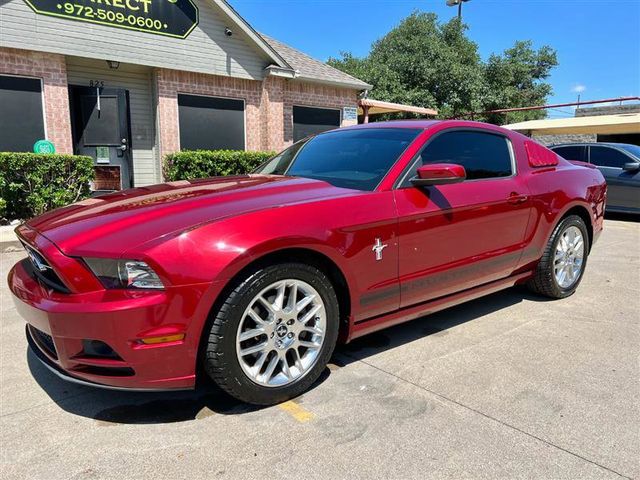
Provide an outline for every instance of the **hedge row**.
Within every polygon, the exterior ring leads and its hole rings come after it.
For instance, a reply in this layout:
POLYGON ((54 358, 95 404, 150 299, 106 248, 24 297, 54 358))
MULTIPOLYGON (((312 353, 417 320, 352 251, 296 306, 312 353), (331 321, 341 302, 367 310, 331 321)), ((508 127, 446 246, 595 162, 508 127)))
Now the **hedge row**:
POLYGON ((276 154, 276 152, 260 151, 205 150, 197 150, 193 151, 183 151, 165 155, 164 172, 166 181, 187 180, 197 178, 244 174, 248 173, 276 154))
POLYGON ((93 161, 91 157, 85 156, 4 152, 0 152, 0 217, 11 220, 18 219, 27 219, 45 212, 45 211, 72 203, 90 195, 90 182, 94 177, 93 161))

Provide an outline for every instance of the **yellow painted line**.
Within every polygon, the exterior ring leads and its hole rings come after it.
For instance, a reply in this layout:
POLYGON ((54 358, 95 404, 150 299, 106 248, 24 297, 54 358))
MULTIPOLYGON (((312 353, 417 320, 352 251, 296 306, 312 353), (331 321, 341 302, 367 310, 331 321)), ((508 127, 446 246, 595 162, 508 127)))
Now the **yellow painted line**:
POLYGON ((308 411, 296 403, 292 401, 288 401, 278 405, 280 409, 288 413, 296 420, 301 423, 307 422, 315 418, 315 415, 311 412, 308 411))

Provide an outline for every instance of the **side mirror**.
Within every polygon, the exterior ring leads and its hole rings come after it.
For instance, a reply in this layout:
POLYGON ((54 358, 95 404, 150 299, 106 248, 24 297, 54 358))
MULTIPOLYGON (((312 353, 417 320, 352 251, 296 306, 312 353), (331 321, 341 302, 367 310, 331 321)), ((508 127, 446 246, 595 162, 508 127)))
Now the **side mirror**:
POLYGON ((635 171, 640 170, 640 162, 628 162, 624 164, 623 169, 624 171, 628 171, 632 172, 635 171))
POLYGON ((463 182, 466 178, 466 172, 463 166, 455 164, 441 163, 435 164, 423 165, 417 169, 417 175, 410 180, 413 185, 418 187, 456 183, 463 182))

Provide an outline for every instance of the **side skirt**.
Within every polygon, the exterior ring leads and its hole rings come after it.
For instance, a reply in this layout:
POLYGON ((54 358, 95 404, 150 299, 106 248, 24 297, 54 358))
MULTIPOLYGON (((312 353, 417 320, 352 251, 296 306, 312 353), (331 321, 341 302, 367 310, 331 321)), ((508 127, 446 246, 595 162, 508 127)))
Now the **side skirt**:
POLYGON ((416 319, 477 298, 523 283, 533 275, 532 270, 522 273, 453 294, 413 306, 404 308, 391 313, 359 321, 352 326, 347 342, 376 331, 401 323, 416 319))

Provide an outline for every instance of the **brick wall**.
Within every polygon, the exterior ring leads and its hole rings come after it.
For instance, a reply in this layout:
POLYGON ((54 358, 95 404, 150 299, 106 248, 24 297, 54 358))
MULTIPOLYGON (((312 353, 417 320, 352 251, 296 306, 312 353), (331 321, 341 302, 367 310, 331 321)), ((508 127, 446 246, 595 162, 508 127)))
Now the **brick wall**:
POLYGON ((61 55, 7 48, 0 48, 0 74, 34 77, 42 79, 44 87, 44 103, 47 138, 55 144, 56 151, 60 153, 73 153, 67 84, 67 77, 65 57, 61 55))
MULTIPOLYGON (((154 74, 158 98, 157 113, 161 156, 180 150, 177 95, 181 93, 238 98, 245 99, 246 117, 246 149, 251 150, 280 150, 293 142, 293 105, 299 105, 341 109, 345 106, 357 106, 357 91, 287 80, 276 77, 268 77, 263 81, 255 81, 157 68, 154 74)), ((343 122, 343 126, 358 123, 354 121, 343 122)))
POLYGON ((156 83, 158 102, 158 135, 160 139, 160 150, 162 159, 165 154, 180 150, 177 97, 178 93, 237 98, 245 100, 246 129, 246 149, 251 150, 262 150, 262 126, 260 122, 260 110, 262 91, 262 82, 235 78, 164 69, 156 69, 154 74, 156 83))
POLYGON ((592 143, 597 141, 597 134, 567 134, 545 135, 535 135, 534 133, 533 138, 544 145, 553 145, 563 143, 592 143))

